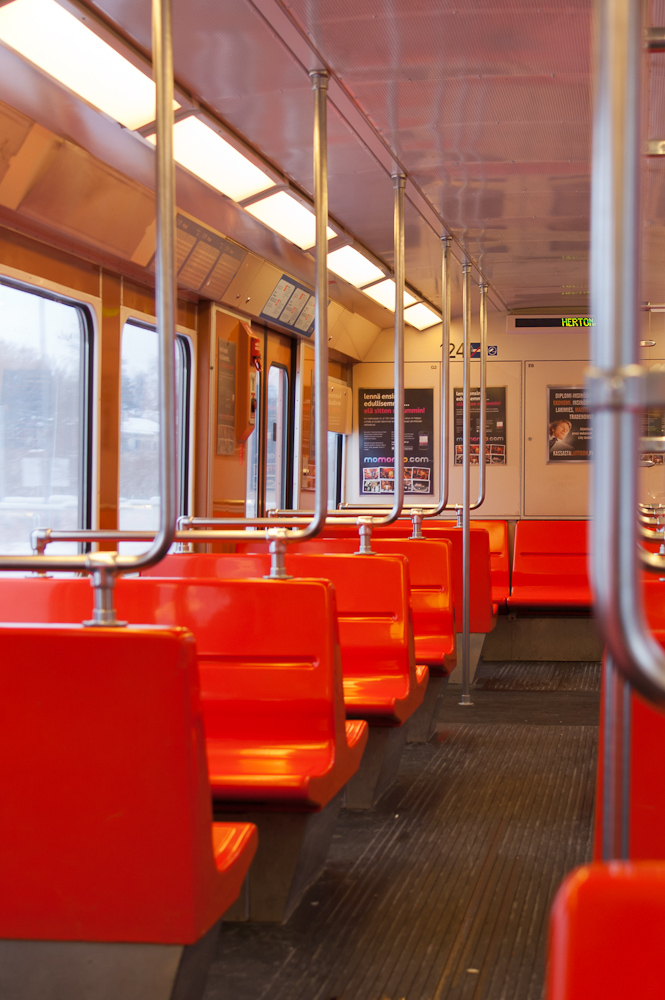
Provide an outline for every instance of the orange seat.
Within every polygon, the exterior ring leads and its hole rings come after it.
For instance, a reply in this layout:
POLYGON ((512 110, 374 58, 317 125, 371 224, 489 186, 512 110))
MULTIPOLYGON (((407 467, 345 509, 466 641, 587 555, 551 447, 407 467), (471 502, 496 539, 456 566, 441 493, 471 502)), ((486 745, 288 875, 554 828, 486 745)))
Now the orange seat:
MULTIPOLYGON (((492 630, 496 624, 497 600, 493 599, 490 569, 490 547, 488 531, 472 525, 470 544, 471 588, 470 593, 470 632, 486 633, 492 630)), ((452 583, 456 625, 459 631, 462 627, 463 567, 463 547, 462 530, 450 522, 438 521, 424 524, 424 533, 427 538, 438 539, 442 537, 450 541, 452 548, 452 583)), ((373 529, 372 539, 408 538, 412 529, 409 521, 399 521, 394 524, 373 529)), ((352 524, 326 525, 322 537, 329 538, 358 538, 358 528, 352 524)))
POLYGON ((660 1000, 663 995, 663 972, 659 959, 665 932, 665 862, 613 862, 584 865, 568 875, 558 892, 551 912, 546 1000, 660 1000))
MULTIPOLYGON (((427 685, 428 671, 425 665, 416 665, 411 646, 408 563, 404 556, 312 555, 286 553, 286 570, 296 577, 324 577, 334 584, 337 602, 346 712, 350 717, 364 719, 375 725, 401 725, 422 702, 427 685)), ((183 576, 193 574, 219 577, 262 576, 269 571, 270 559, 267 554, 210 555, 177 554, 166 557, 152 572, 183 576)), ((263 581, 270 585, 284 588, 286 594, 292 593, 291 586, 277 581, 263 581)))
MULTIPOLYGON (((214 798, 229 803, 265 803, 301 809, 321 809, 337 794, 358 768, 367 737, 367 725, 360 721, 345 721, 334 592, 327 580, 297 580, 289 586, 266 580, 162 579, 119 579, 115 596, 119 618, 149 624, 186 626, 196 638, 210 784, 214 798)), ((18 620, 37 615, 49 621, 80 620, 90 615, 91 589, 86 579, 0 579, 0 606, 6 616, 18 620)))
MULTIPOLYGON (((456 633, 452 591, 451 542, 443 539, 439 541, 377 538, 372 540, 372 549, 379 554, 400 554, 406 556, 409 562, 410 600, 414 634, 416 662, 428 665, 429 669, 449 676, 456 664, 456 633)), ((355 553, 358 549, 358 539, 348 538, 331 539, 316 538, 305 542, 289 545, 289 552, 308 554, 323 554, 327 552, 355 553)), ((265 542, 237 543, 238 552, 265 553, 265 542)))
MULTIPOLYGON (((2 787, 2 823, 0 827, 0 938, 45 941, 148 942, 185 945, 199 941, 237 897, 258 841, 252 824, 212 824, 194 644, 191 634, 183 629, 125 629, 0 625, 2 702, 0 709, 0 780, 2 787)), ((89 584, 85 580, 65 581, 30 580, 45 594, 56 583, 84 584, 90 608, 89 584)), ((25 580, 2 580, 19 593, 25 580)))
POLYGON ((587 567, 588 557, 588 521, 534 521, 522 520, 516 524, 511 594, 506 603, 511 607, 570 608, 589 610, 593 603, 587 567))

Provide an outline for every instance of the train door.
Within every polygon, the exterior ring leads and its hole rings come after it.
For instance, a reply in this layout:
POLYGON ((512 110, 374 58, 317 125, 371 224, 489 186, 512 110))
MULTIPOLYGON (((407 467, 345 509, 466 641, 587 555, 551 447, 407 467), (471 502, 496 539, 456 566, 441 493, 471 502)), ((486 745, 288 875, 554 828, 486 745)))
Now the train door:
POLYGON ((289 507, 292 501, 292 488, 293 395, 294 389, 292 378, 294 342, 288 337, 265 330, 259 332, 262 362, 257 381, 257 410, 255 428, 248 441, 247 462, 247 516, 261 516, 270 509, 289 507))

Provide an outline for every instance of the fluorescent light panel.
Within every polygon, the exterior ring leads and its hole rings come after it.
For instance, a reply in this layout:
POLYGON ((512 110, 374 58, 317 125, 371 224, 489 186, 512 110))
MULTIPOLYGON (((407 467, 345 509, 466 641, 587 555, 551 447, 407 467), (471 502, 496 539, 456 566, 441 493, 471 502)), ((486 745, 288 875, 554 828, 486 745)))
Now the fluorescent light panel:
MULTIPOLYGON (((280 191, 246 207, 246 211, 273 230, 304 250, 311 248, 316 243, 315 224, 315 214, 285 191, 280 191)), ((327 239, 333 238, 336 234, 331 228, 327 226, 327 239)))
POLYGON ((91 104, 130 129, 136 129, 155 119, 155 90, 153 81, 54 0, 14 0, 0 8, 0 39, 91 104))
POLYGON ((441 317, 423 303, 419 303, 406 309, 404 314, 405 322, 419 330, 423 330, 441 322, 441 317))
MULTIPOLYGON (((189 117, 174 124, 173 136, 175 160, 220 192, 238 202, 273 187, 275 182, 214 130, 195 117, 189 117)), ((155 143, 157 138, 151 134, 149 141, 155 143)))
MULTIPOLYGON (((391 311, 394 311, 396 287, 394 280, 389 278, 367 288, 363 288, 364 293, 391 311)), ((410 305, 416 301, 415 297, 405 290, 404 295, 404 302, 405 306, 410 305)))
POLYGON ((328 268, 357 288, 374 281, 378 281, 383 275, 382 271, 362 254, 350 246, 346 246, 332 252, 328 256, 328 268))

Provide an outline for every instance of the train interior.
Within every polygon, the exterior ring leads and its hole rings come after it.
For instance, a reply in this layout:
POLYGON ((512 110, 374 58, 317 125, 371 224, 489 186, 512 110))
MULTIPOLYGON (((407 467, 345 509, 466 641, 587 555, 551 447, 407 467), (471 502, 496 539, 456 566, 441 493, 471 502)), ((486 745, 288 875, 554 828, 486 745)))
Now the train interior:
POLYGON ((663 745, 665 525, 665 294, 661 288, 665 249, 665 4, 660 0, 217 0, 0 0, 0 642, 3 646, 2 779, 9 805, 0 826, 0 996, 18 1000, 560 1000, 663 996, 657 959, 665 923, 665 849, 659 752, 663 745))

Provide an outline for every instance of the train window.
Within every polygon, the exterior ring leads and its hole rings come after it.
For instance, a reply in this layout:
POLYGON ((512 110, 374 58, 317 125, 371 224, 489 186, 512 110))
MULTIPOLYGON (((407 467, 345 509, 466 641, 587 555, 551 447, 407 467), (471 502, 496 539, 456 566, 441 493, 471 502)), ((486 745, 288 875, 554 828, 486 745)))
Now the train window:
MULTIPOLYGON (((151 530, 158 528, 160 503, 159 488, 159 427, 158 404, 158 342, 155 328, 130 319, 123 327, 121 347, 121 414, 118 527, 123 530, 151 530)), ((190 458, 189 454, 191 371, 191 348, 187 337, 177 334, 175 350, 176 388, 176 460, 178 479, 178 514, 187 513, 188 505, 190 458)), ((146 551, 147 543, 122 543, 122 552, 146 551)))
MULTIPOLYGON (((92 353, 91 318, 88 308, 51 296, 0 282, 0 309, 3 317, 0 338, 0 551, 6 554, 30 554, 30 532, 39 526, 64 530, 89 527, 91 422, 90 393, 92 353)), ((76 552, 76 543, 59 543, 53 552, 76 552)))
POLYGON ((260 407, 261 393, 260 372, 257 372, 256 381, 256 397, 257 405, 255 413, 255 427, 247 441, 247 459, 246 500, 245 517, 250 518, 258 517, 258 490, 260 423, 261 413, 260 407))
POLYGON ((272 364, 268 372, 267 391, 267 417, 266 474, 266 489, 265 496, 266 510, 277 508, 284 508, 286 504, 288 425, 288 372, 282 365, 272 364))

